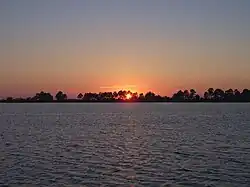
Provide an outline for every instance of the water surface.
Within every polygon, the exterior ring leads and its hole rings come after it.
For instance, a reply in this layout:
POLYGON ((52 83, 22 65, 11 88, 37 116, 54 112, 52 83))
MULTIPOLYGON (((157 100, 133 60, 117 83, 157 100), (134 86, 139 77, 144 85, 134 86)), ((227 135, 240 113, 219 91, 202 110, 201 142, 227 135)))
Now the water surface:
POLYGON ((223 186, 227 187, 234 186, 241 187, 250 185, 250 104, 184 104, 120 103, 106 104, 0 104, 0 185, 18 186, 22 185, 37 186, 130 186, 223 186))

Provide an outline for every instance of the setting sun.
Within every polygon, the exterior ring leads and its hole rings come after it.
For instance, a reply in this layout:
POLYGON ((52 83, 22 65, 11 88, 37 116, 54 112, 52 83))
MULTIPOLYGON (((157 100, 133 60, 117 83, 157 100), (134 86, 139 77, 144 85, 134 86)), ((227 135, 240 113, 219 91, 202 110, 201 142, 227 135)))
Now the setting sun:
POLYGON ((128 100, 132 98, 132 95, 128 93, 126 96, 127 101, 128 100))

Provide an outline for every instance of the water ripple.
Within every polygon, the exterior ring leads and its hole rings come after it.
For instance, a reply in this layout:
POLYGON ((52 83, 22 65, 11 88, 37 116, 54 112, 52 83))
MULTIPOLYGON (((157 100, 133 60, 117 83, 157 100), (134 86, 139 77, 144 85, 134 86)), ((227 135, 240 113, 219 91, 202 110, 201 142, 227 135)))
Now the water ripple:
POLYGON ((98 104, 92 105, 86 104, 72 105, 43 104, 39 105, 1 105, 0 118, 0 186, 76 186, 116 186, 149 186, 170 187, 193 186, 205 186, 209 187, 218 186, 228 186, 247 187, 250 183, 250 105, 240 104, 235 105, 203 104, 188 105, 184 104, 130 104, 130 108, 125 104, 98 104))

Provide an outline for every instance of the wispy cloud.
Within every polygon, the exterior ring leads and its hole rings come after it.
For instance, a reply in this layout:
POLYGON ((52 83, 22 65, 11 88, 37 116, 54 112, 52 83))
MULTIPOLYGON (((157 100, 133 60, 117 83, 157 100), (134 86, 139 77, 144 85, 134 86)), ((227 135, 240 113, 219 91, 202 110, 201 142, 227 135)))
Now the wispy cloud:
POLYGON ((110 86, 100 86, 100 89, 122 89, 135 88, 138 86, 134 85, 112 85, 110 86))

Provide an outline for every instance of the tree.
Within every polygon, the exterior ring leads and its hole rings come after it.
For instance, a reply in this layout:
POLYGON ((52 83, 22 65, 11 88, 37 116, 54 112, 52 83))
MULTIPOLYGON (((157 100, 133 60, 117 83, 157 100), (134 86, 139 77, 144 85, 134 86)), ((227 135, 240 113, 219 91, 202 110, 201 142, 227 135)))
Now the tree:
POLYGON ((132 98, 130 98, 134 101, 138 100, 138 93, 136 92, 134 93, 132 93, 132 98))
POLYGON ((144 99, 144 95, 145 94, 141 93, 140 92, 138 100, 139 99, 141 101, 145 100, 144 99))
POLYGON ((237 89, 234 90, 234 95, 237 97, 239 97, 241 93, 239 93, 241 92, 237 89))
POLYGON ((67 100, 67 94, 63 94, 63 100, 67 100))
POLYGON ((79 100, 83 98, 83 94, 81 93, 80 92, 77 96, 77 100, 78 98, 79 100))
POLYGON ((218 101, 222 101, 224 98, 225 93, 224 92, 222 89, 216 89, 213 94, 214 95, 214 99, 218 101))
POLYGON ((239 90, 235 89, 234 92, 234 100, 236 101, 240 101, 241 99, 241 94, 239 90))
POLYGON ((189 99, 190 95, 189 91, 188 90, 184 90, 183 95, 184 93, 184 99, 187 100, 189 99))
POLYGON ((56 96, 57 101, 62 101, 67 100, 67 95, 65 94, 61 91, 60 91, 56 94, 55 98, 56 96))
POLYGON ((196 93, 197 92, 193 89, 190 89, 190 98, 191 100, 195 99, 196 93))
POLYGON ((225 91, 225 99, 226 101, 230 101, 234 100, 234 95, 235 97, 233 89, 229 89, 225 91))
POLYGON ((128 94, 132 95, 132 93, 129 89, 126 94, 128 94))
POLYGON ((99 100, 104 101, 110 101, 114 100, 113 95, 113 93, 111 92, 100 92, 98 96, 99 100))
POLYGON ((101 95, 100 94, 102 93, 97 94, 98 93, 85 93, 83 99, 83 100, 88 101, 94 101, 101 100, 100 96, 101 97, 101 95))
POLYGON ((13 101, 13 97, 7 97, 6 101, 8 102, 12 102, 13 101))
POLYGON ((197 94, 195 96, 195 100, 198 101, 200 101, 201 97, 197 94))
POLYGON ((47 93, 43 91, 39 92, 41 93, 36 93, 36 95, 32 98, 31 99, 32 101, 36 101, 47 102, 53 101, 53 96, 49 93, 47 93))
POLYGON ((208 100, 209 98, 209 93, 207 92, 205 92, 203 97, 204 97, 205 100, 208 100))
POLYGON ((113 91, 113 98, 117 99, 118 95, 119 94, 115 91, 114 93, 113 91))
POLYGON ((214 89, 213 88, 209 88, 207 92, 208 92, 208 99, 212 99, 214 94, 214 89))
POLYGON ((145 99, 148 101, 153 101, 155 97, 155 93, 154 93, 150 91, 145 94, 145 99))
POLYGON ((127 99, 126 98, 127 91, 123 90, 120 90, 118 93, 118 95, 119 99, 123 100, 127 99))
POLYGON ((241 100, 244 101, 250 101, 250 90, 246 89, 244 89, 241 94, 241 100))
MULTIPOLYGON (((186 90, 179 90, 178 92, 174 93, 172 97, 157 95, 151 91, 147 92, 145 95, 142 93, 138 94, 137 92, 134 93, 130 91, 122 90, 118 92, 111 92, 89 93, 84 94, 80 93, 76 96, 79 100, 81 99, 85 101, 102 101, 109 102, 117 100, 120 101, 127 101, 125 100, 134 101, 151 101, 155 102, 162 101, 160 102, 169 101, 175 101, 179 102, 184 101, 209 101, 222 102, 220 101, 227 102, 233 102, 237 101, 242 102, 250 102, 250 89, 245 89, 241 92, 236 89, 229 89, 225 91, 219 88, 215 89, 210 87, 208 90, 204 92, 204 97, 199 96, 194 89, 186 90)), ((27 99, 21 98, 15 98, 9 97, 1 102, 50 102, 54 99, 51 94, 47 92, 41 91, 34 96, 26 98, 27 99)), ((60 90, 55 96, 57 101, 63 101, 67 100, 67 95, 60 90)))
POLYGON ((172 96, 172 100, 175 101, 184 101, 184 92, 181 90, 180 90, 172 96))

